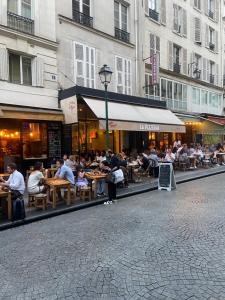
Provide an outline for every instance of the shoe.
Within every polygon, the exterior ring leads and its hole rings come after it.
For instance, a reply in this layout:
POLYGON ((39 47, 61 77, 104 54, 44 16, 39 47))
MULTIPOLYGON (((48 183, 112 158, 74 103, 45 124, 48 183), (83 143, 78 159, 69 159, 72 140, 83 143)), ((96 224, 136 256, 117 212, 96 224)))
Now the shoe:
POLYGON ((103 205, 107 205, 110 204, 109 201, 107 201, 103 203, 105 204, 103 205))
POLYGON ((97 194, 97 197, 101 197, 103 195, 101 194, 97 194))
POLYGON ((109 204, 113 204, 113 201, 108 201, 109 204))
POLYGON ((197 169, 197 166, 194 166, 195 169, 197 169))
POLYGON ((220 164, 216 164, 216 166, 220 166, 220 164))

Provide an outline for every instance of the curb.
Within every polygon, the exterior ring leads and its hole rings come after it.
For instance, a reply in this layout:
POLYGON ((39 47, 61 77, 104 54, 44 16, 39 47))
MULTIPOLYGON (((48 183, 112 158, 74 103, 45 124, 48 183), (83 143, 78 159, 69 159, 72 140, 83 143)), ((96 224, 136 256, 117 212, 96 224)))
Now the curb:
MULTIPOLYGON (((47 213, 42 215, 30 217, 26 219, 18 221, 8 223, 1 225, 0 226, 0 231, 2 231, 25 225, 47 219, 57 216, 87 208, 103 204, 107 199, 106 197, 94 201, 82 204, 72 207, 67 207, 60 210, 55 211, 47 213)), ((176 183, 177 184, 187 183, 188 182, 213 176, 218 175, 225 173, 225 170, 215 172, 201 175, 198 175, 194 177, 177 180, 176 183)), ((140 190, 129 192, 125 194, 118 195, 116 199, 120 199, 129 197, 152 191, 157 190, 158 188, 156 183, 155 182, 154 186, 148 188, 144 188, 140 190)))

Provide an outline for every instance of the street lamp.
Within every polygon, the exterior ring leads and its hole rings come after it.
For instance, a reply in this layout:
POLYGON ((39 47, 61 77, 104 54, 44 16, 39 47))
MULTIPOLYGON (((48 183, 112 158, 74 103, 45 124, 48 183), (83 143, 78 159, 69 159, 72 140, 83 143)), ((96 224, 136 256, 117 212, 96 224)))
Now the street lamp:
POLYGON ((106 151, 109 147, 109 135, 108 118, 108 96, 107 89, 108 85, 111 81, 112 73, 113 73, 110 68, 110 67, 105 64, 104 64, 102 68, 101 69, 100 68, 99 75, 101 82, 104 86, 105 90, 105 110, 106 128, 106 151))

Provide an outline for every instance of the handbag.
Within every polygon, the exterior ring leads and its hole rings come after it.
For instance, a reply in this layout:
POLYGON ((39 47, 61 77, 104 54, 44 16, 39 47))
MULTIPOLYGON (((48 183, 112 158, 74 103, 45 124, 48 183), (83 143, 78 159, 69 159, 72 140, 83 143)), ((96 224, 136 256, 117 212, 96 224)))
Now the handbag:
POLYGON ((120 169, 117 170, 113 172, 115 177, 115 179, 114 183, 116 184, 123 181, 124 179, 124 175, 122 170, 120 169))
POLYGON ((114 172, 109 172, 106 177, 105 182, 108 183, 115 183, 115 176, 114 172))

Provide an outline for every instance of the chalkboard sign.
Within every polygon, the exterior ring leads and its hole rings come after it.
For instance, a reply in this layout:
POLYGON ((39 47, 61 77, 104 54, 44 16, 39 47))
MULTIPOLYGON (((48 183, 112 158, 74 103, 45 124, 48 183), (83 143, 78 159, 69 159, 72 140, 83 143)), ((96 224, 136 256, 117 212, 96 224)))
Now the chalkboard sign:
POLYGON ((60 158, 61 156, 61 125, 58 123, 49 123, 48 126, 48 154, 49 158, 60 158))
POLYGON ((163 163, 159 165, 159 172, 158 185, 158 189, 161 190, 165 189, 163 190, 171 191, 171 189, 175 189, 176 188, 176 184, 174 175, 173 166, 171 163, 163 163))

